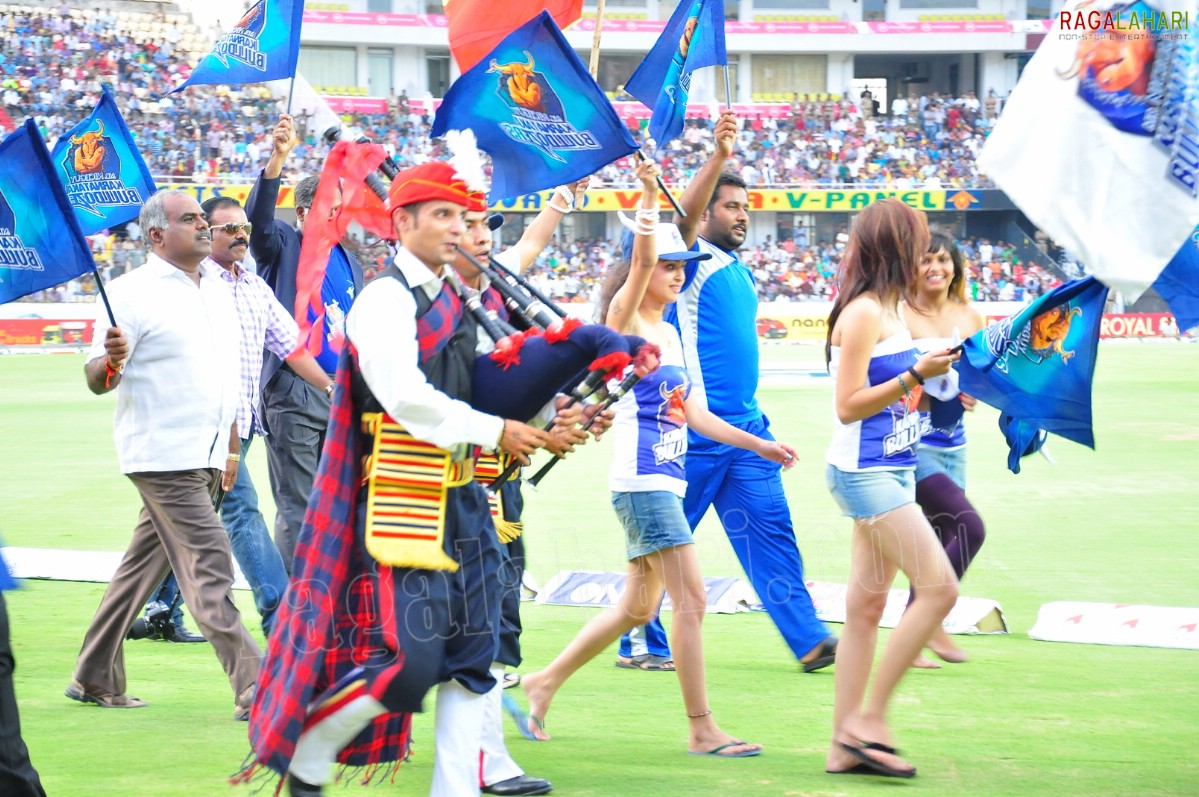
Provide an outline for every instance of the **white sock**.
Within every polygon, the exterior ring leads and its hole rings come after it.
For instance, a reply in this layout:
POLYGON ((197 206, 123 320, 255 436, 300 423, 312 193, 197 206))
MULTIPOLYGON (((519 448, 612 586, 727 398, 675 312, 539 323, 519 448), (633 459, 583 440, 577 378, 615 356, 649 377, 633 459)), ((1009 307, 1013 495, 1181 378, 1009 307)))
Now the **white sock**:
POLYGON ((480 796, 479 767, 482 736, 481 730, 486 696, 472 693, 455 680, 440 683, 436 702, 434 771, 430 796, 435 797, 476 797, 480 796))
POLYGON ((524 774, 523 770, 512 758, 504 742, 502 701, 504 666, 500 664, 494 664, 491 669, 491 673, 498 683, 484 698, 485 702, 482 726, 482 769, 481 773, 482 785, 489 786, 524 774))
POLYGON ((369 695, 363 695, 354 699, 324 719, 303 731, 297 743, 289 769, 291 773, 304 782, 314 785, 325 785, 332 779, 333 766, 340 751, 354 739, 373 719, 388 712, 382 704, 369 695))

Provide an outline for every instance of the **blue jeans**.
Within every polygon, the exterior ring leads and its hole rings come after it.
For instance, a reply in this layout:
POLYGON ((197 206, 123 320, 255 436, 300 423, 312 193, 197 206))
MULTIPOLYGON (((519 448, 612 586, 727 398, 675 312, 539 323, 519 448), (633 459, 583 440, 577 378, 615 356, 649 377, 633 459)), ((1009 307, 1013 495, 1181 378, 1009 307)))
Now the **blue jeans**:
MULTIPOLYGON (((233 489, 225 495, 220 512, 222 522, 229 536, 233 555, 253 592, 257 609, 262 619, 263 631, 269 639, 272 621, 289 581, 281 557, 258 506, 257 494, 245 462, 245 456, 252 441, 252 436, 241 441, 242 458, 233 489)), ((178 588, 173 573, 168 575, 151 600, 159 600, 170 606, 178 594, 178 588)), ((172 619, 177 626, 183 621, 181 610, 177 609, 172 619)))

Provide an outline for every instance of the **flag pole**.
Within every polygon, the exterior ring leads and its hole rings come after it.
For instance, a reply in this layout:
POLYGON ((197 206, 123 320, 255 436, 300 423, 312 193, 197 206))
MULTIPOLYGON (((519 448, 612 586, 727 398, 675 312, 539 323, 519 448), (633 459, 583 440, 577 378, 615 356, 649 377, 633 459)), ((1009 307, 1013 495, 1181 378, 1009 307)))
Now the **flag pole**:
POLYGON ((112 327, 116 327, 117 324, 100 275, 97 268, 93 268, 92 272, 95 278, 97 289, 104 304, 112 327))
POLYGON ((290 115, 291 111, 292 101, 294 93, 295 79, 295 75, 293 74, 290 79, 287 104, 285 112, 286 115, 290 115))
MULTIPOLYGON (((597 0, 596 20, 592 46, 589 62, 589 71, 593 79, 598 80, 598 65, 605 0, 597 0)), ((686 214, 666 185, 660 174, 656 179, 660 192, 666 196, 676 215, 682 218, 686 218, 686 214)), ((647 160, 639 148, 635 154, 639 161, 647 160)))
POLYGON ((731 90, 729 73, 729 69, 727 63, 721 66, 723 74, 725 87, 726 101, 726 110, 732 110, 731 94, 731 90))
POLYGON ((605 4, 605 0, 597 0, 597 7, 592 47, 589 62, 589 71, 593 79, 597 79, 598 71, 598 62, 601 43, 602 27, 605 4))

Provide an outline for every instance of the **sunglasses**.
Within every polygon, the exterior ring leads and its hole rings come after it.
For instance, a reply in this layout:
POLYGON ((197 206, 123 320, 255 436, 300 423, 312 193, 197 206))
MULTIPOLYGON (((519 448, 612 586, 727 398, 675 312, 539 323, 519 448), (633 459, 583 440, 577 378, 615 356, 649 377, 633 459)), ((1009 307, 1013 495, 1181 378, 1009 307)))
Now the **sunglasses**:
POLYGON ((227 235, 232 236, 236 234, 239 230, 244 231, 248 236, 252 231, 252 223, 229 223, 213 226, 213 229, 217 229, 221 230, 227 235))

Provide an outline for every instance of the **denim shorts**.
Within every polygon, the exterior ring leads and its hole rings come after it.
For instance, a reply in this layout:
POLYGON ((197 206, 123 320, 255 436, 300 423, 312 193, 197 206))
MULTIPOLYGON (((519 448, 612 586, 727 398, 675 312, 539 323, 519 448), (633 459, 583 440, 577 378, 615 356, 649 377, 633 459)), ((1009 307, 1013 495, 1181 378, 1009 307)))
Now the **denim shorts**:
POLYGON ((627 553, 629 561, 667 548, 693 543, 693 535, 684 513, 682 497, 668 491, 630 492, 613 491, 612 503, 626 534, 627 553))
POLYGON ((916 482, 938 473, 945 473, 964 492, 966 488, 966 451, 965 446, 951 449, 929 446, 919 446, 917 450, 918 461, 916 471, 916 482))
POLYGON ((843 471, 830 464, 826 468, 826 478, 829 489, 844 515, 856 519, 874 517, 915 502, 915 468, 865 471, 861 472, 843 471))

